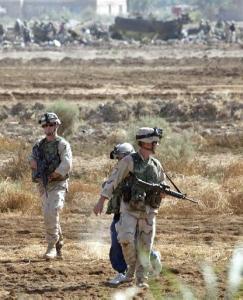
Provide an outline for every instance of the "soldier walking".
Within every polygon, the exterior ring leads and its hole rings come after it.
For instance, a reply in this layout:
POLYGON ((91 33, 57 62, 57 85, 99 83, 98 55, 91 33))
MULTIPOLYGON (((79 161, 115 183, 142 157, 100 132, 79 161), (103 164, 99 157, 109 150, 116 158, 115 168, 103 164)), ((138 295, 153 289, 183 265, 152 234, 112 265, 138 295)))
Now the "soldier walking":
MULTIPOLYGON (((112 266, 114 270, 118 272, 116 276, 113 279, 109 280, 109 284, 113 285, 117 285, 125 278, 125 274, 127 269, 126 263, 124 259, 121 246, 117 238, 117 232, 115 226, 120 218, 120 204, 122 196, 122 185, 119 185, 113 192, 111 198, 108 203, 106 214, 113 214, 113 219, 110 227, 111 243, 109 254, 110 261, 112 266)), ((123 143, 115 146, 113 150, 111 151, 110 156, 111 159, 116 159, 119 161, 127 155, 135 152, 135 151, 132 145, 128 143, 123 143)), ((104 182, 103 187, 105 186, 106 182, 104 182)))
POLYGON ((68 189, 68 179, 72 164, 72 154, 70 144, 63 138, 57 135, 58 128, 61 122, 56 114, 51 112, 47 112, 40 118, 39 123, 42 127, 44 131, 45 137, 36 143, 33 148, 29 161, 32 172, 32 180, 38 183, 42 201, 46 238, 48 245, 44 257, 48 260, 56 258, 62 258, 63 237, 59 217, 60 212, 64 206, 65 196, 68 189))
POLYGON ((120 208, 120 219, 116 225, 116 229, 118 234, 118 240, 122 247, 122 251, 128 268, 125 277, 119 282, 132 282, 135 275, 137 286, 147 288, 148 273, 150 268, 150 259, 155 233, 155 221, 163 194, 146 194, 145 189, 137 184, 136 177, 150 183, 162 183, 165 179, 165 175, 159 161, 151 155, 155 153, 156 147, 162 137, 162 130, 157 128, 152 128, 144 127, 139 129, 136 138, 139 148, 138 152, 130 154, 120 160, 107 181, 103 189, 99 200, 94 209, 95 214, 101 213, 106 199, 111 199, 113 192, 119 185, 122 185, 123 195, 120 208))

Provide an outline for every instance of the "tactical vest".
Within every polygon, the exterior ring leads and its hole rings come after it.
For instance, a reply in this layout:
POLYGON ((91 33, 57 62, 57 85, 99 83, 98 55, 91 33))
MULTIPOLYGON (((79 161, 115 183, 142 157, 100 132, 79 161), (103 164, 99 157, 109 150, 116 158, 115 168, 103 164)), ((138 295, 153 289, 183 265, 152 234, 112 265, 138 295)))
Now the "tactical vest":
POLYGON ((58 137, 53 141, 47 141, 47 139, 46 138, 42 139, 39 143, 34 146, 33 151, 34 152, 36 157, 35 158, 37 161, 37 170, 33 175, 32 173, 33 181, 35 181, 39 178, 41 178, 41 174, 44 170, 45 176, 48 176, 55 171, 55 170, 59 165, 61 161, 60 156, 58 150, 58 146, 61 139, 62 138, 58 137))
POLYGON ((43 151, 43 157, 47 164, 46 174, 49 176, 51 173, 55 171, 55 170, 59 165, 61 161, 60 156, 58 150, 58 146, 61 139, 61 138, 57 137, 54 141, 47 141, 45 138, 44 140, 39 147, 40 147, 40 150, 43 151))
POLYGON ((124 202, 128 202, 131 209, 142 211, 146 211, 146 206, 149 206, 153 208, 158 208, 160 204, 161 200, 160 195, 156 195, 152 192, 150 193, 143 187, 136 182, 136 177, 140 179, 149 183, 160 183, 161 180, 160 175, 160 169, 157 160, 152 157, 144 161, 138 153, 131 154, 132 158, 133 158, 134 168, 133 172, 127 180, 125 180, 123 187, 124 202))

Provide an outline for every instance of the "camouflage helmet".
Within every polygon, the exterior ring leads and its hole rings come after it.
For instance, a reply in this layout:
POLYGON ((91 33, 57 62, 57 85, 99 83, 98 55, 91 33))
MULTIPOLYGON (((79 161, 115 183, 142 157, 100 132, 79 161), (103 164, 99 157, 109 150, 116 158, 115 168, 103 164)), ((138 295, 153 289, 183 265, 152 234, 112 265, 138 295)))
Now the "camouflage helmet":
POLYGON ((48 112, 44 114, 40 117, 39 122, 39 124, 44 125, 48 123, 55 123, 59 125, 61 124, 61 122, 57 115, 54 113, 52 112, 48 112))
POLYGON ((136 140, 142 142, 148 143, 159 142, 162 137, 163 131, 162 129, 155 127, 156 128, 143 127, 139 129, 136 135, 136 140))
POLYGON ((113 159, 118 158, 120 155, 125 156, 129 154, 134 153, 135 151, 133 147, 130 143, 124 143, 116 145, 112 151, 110 153, 110 158, 113 159))

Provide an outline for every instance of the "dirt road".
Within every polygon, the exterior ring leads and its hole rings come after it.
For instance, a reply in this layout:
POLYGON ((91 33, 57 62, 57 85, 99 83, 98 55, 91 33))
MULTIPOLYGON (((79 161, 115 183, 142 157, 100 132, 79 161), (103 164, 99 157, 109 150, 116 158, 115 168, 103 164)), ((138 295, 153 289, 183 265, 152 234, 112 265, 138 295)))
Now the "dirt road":
MULTIPOLYGON (((109 226, 110 220, 107 216, 102 220, 92 216, 87 216, 87 212, 83 214, 64 214, 63 219, 63 225, 66 243, 64 248, 65 260, 48 262, 44 261, 41 256, 45 249, 42 218, 38 216, 26 216, 9 214, 1 215, 0 225, 1 229, 0 245, 0 299, 111 299, 117 290, 106 285, 106 281, 114 275, 108 260, 109 238, 109 226)), ((223 299, 226 268, 233 248, 242 235, 243 221, 242 216, 194 217, 164 217, 161 211, 158 220, 155 248, 160 250, 162 256, 164 268, 180 281, 192 287, 202 296, 204 288, 201 272, 201 263, 206 261, 211 262, 218 271, 221 297, 223 299)), ((152 288, 149 292, 141 291, 138 299, 152 299, 152 295, 164 292, 168 295, 176 295, 176 289, 175 285, 166 272, 159 279, 152 284, 152 288)), ((125 289, 129 285, 120 286, 118 290, 125 289)))

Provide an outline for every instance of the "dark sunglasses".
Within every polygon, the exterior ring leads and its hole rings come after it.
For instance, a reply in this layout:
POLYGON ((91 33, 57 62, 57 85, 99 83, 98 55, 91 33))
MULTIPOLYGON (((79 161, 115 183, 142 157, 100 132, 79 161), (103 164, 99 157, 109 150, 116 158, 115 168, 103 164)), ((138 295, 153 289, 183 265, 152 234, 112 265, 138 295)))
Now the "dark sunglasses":
POLYGON ((42 125, 42 128, 51 127, 53 127, 57 124, 53 123, 48 123, 50 124, 46 124, 42 125))

